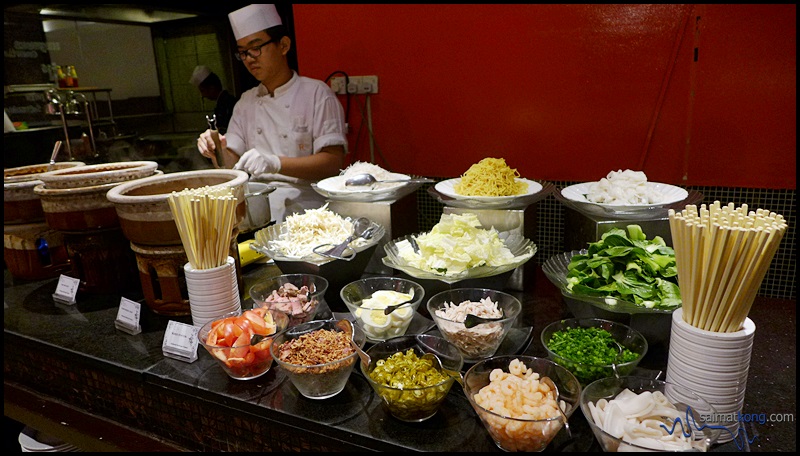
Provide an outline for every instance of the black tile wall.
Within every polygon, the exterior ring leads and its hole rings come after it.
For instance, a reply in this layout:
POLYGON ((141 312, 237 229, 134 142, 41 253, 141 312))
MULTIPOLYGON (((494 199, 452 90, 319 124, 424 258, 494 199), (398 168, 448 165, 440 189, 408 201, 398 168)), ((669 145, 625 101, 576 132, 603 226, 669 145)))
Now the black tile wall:
MULTIPOLYGON (((758 296, 786 299, 796 299, 796 190, 787 190, 714 187, 684 187, 688 190, 694 190, 701 193, 705 197, 701 203, 709 204, 719 200, 723 205, 733 202, 737 208, 743 204, 754 210, 759 208, 768 210, 781 215, 787 220, 788 227, 783 239, 764 278, 758 296)), ((550 195, 537 203, 537 238, 533 240, 540 249, 533 259, 540 265, 553 255, 564 251, 564 206, 550 195)), ((434 183, 422 187, 417 191, 419 231, 428 231, 438 222, 444 206, 430 195, 427 190, 434 183)), ((554 181, 553 184, 560 189, 580 182, 554 181)))

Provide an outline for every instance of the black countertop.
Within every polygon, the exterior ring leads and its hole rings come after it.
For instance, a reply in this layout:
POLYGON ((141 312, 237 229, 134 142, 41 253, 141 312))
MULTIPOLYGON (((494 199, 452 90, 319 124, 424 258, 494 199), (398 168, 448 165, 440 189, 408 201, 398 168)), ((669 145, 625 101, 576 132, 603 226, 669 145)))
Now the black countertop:
MULTIPOLYGON (((202 348, 195 363, 187 363, 162 356, 163 332, 170 318, 157 315, 142 304, 142 333, 134 336, 119 331, 114 326, 120 295, 79 295, 75 306, 56 305, 52 298, 58 279, 15 284, 6 270, 4 293, 4 389, 6 415, 19 420, 30 415, 13 413, 20 406, 13 395, 23 393, 51 397, 69 407, 137 431, 180 449, 207 451, 290 450, 465 451, 499 451, 456 384, 436 416, 421 423, 406 423, 389 417, 357 368, 343 391, 332 398, 319 401, 303 398, 276 365, 261 378, 247 381, 232 380, 202 348), (119 392, 107 397, 102 391, 119 388, 119 392), (68 372, 53 375, 52 369, 68 372)), ((758 298, 749 317, 757 324, 743 413, 766 416, 764 422, 748 424, 752 451, 795 451, 796 444, 794 417, 796 410, 796 313, 794 301, 758 298)), ((537 266, 536 275, 524 292, 514 292, 523 302, 524 312, 518 324, 521 330, 532 326, 530 344, 523 344, 522 354, 546 357, 539 338, 542 328, 552 321, 570 316, 557 289, 543 276, 537 266)), ((579 410, 570 419, 572 439, 563 430, 546 451, 585 451, 600 450, 579 410)), ((86 449, 106 449, 98 441, 112 442, 116 437, 92 428, 81 430, 91 438, 79 440, 86 449)), ((273 266, 254 264, 243 270, 247 286, 262 276, 281 273, 273 266)), ((643 365, 651 371, 666 368, 665 359, 653 358, 643 365)), ((743 445, 732 442, 714 447, 713 451, 736 451, 743 445)), ((59 426, 81 427, 81 423, 57 423, 47 432, 59 434, 59 426)), ((123 297, 143 303, 142 297, 128 294, 123 297)), ((141 447, 120 443, 120 448, 134 450, 141 447)), ((190 317, 172 317, 178 321, 191 324, 190 317)), ((60 432, 65 440, 74 434, 60 432)))

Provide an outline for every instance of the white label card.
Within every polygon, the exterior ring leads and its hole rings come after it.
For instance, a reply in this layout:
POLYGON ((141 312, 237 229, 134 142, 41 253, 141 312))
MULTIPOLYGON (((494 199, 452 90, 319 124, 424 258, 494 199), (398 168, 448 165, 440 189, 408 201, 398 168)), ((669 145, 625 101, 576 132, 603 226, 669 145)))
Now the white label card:
POLYGON ((140 323, 141 304, 126 298, 122 297, 120 301, 120 305, 115 323, 117 328, 127 332, 138 334, 141 330, 139 323, 140 323))
POLYGON ((172 320, 170 320, 166 329, 162 346, 162 352, 168 353, 177 354, 185 358, 196 358, 197 348, 198 343, 197 334, 200 328, 192 325, 182 323, 172 320))
POLYGON ((62 274, 59 279, 56 290, 53 297, 59 301, 67 303, 74 304, 80 283, 80 279, 73 278, 62 274))

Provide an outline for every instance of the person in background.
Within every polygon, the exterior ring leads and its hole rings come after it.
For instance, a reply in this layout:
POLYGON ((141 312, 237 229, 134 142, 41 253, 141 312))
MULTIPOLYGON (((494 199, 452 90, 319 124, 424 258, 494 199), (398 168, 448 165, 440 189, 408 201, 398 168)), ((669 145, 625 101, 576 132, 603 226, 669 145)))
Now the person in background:
POLYGON ((198 65, 195 68, 189 82, 197 87, 202 97, 215 102, 214 114, 216 119, 217 130, 222 134, 226 132, 237 98, 229 92, 223 88, 222 82, 217 74, 213 72, 205 65, 198 65))
MULTIPOLYGON (((287 54, 293 44, 273 4, 252 4, 230 13, 229 18, 237 44, 236 57, 261 84, 242 94, 235 108, 226 134, 219 137, 221 145, 225 151, 225 167, 247 171, 253 180, 269 183, 277 189, 269 195, 272 218, 280 224, 287 215, 321 207, 326 200, 311 187, 312 182, 340 174, 347 146, 343 107, 331 89, 322 81, 300 76, 288 66, 287 54)), ((198 148, 203 157, 212 158, 215 148, 210 131, 205 131, 198 139, 198 148)))

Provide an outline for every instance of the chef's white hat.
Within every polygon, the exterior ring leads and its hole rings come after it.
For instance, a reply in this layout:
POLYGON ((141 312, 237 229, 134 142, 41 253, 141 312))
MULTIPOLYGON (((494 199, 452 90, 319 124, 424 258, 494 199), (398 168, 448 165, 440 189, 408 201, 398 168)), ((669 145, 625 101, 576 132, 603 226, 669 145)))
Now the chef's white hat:
POLYGON ((211 74, 211 70, 206 66, 202 65, 195 66, 195 68, 191 77, 189 81, 192 84, 197 87, 211 74))
POLYGON ((254 33, 282 24, 281 19, 274 5, 275 4, 252 4, 230 13, 229 18, 235 39, 238 40, 254 33))

